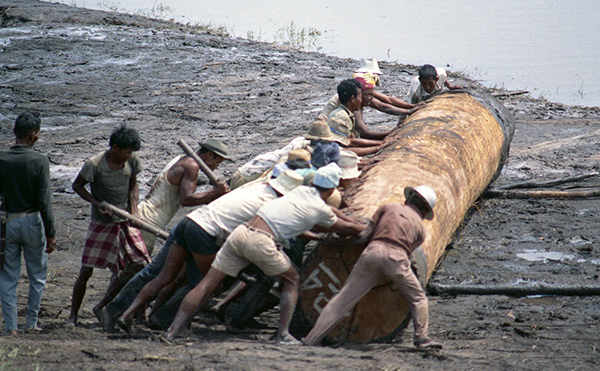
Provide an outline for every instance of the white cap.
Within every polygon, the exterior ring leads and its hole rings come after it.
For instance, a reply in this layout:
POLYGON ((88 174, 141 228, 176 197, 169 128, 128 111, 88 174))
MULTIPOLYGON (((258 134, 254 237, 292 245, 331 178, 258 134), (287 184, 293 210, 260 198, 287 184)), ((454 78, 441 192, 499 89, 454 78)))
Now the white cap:
POLYGON ((318 169, 313 180, 313 184, 322 188, 328 189, 335 188, 339 185, 339 181, 341 176, 341 170, 336 163, 330 163, 318 169))
POLYGON ((420 198, 425 203, 429 210, 426 211, 425 219, 433 219, 433 208, 435 207, 437 199, 435 192, 428 186, 424 185, 421 185, 414 188, 410 187, 406 187, 404 191, 405 197, 408 201, 412 197, 416 196, 420 198))

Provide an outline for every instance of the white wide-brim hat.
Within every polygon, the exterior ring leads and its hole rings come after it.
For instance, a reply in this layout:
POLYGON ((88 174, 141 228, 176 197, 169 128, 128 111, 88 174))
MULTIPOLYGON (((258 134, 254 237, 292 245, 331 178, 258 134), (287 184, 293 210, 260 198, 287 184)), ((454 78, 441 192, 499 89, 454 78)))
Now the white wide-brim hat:
POLYGON ((361 59, 361 65, 359 69, 355 70, 355 72, 370 73, 381 75, 383 74, 379 68, 378 63, 376 59, 361 59))
POLYGON ((285 194, 292 190, 298 186, 302 185, 303 179, 304 179, 301 175, 291 169, 286 170, 276 178, 270 179, 268 183, 273 189, 282 194, 285 194))
POLYGON ((329 189, 336 188, 339 184, 341 174, 341 170, 337 164, 332 162, 318 169, 313 180, 313 184, 322 188, 329 189))

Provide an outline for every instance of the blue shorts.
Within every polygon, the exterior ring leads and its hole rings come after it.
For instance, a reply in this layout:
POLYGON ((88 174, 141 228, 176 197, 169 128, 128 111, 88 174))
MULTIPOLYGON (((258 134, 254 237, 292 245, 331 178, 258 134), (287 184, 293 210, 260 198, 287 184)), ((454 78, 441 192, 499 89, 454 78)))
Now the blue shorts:
POLYGON ((173 234, 175 243, 187 250, 193 253, 204 255, 211 255, 216 254, 219 248, 216 243, 216 238, 209 234, 196 223, 189 218, 185 217, 175 228, 173 234))

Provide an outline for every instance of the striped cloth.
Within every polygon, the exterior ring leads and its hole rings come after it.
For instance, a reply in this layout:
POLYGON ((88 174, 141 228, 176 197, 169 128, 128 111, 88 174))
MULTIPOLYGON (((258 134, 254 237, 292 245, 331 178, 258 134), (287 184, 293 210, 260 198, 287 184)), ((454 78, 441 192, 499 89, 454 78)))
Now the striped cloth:
POLYGON ((131 226, 125 222, 115 223, 108 223, 92 220, 89 227, 82 259, 82 266, 94 268, 109 268, 115 275, 127 265, 136 265, 142 267, 149 263, 150 259, 141 234, 140 230, 131 226))

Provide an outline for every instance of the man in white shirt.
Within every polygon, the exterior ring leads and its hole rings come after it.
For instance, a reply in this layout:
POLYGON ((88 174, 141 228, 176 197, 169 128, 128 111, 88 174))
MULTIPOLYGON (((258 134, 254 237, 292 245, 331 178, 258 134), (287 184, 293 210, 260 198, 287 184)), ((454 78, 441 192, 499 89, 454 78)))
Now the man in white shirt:
POLYGON ((266 203, 248 223, 241 225, 234 230, 218 253, 206 277, 185 297, 173 322, 162 338, 166 341, 171 341, 186 330, 196 312, 207 303, 226 275, 235 276, 246 266, 253 262, 266 274, 280 279, 284 282, 280 300, 280 323, 276 338, 279 343, 288 344, 301 344, 289 332, 289 325, 298 299, 299 273, 279 246, 279 242, 299 235, 318 225, 342 235, 356 235, 367 227, 347 217, 340 212, 336 212, 324 202, 333 192, 339 183, 341 169, 333 163, 322 167, 316 173, 312 186, 300 186, 279 199, 266 203))
POLYGON ((103 313, 103 325, 107 331, 111 331, 115 318, 121 328, 131 333, 131 319, 151 301, 155 298, 159 291, 174 281, 183 267, 187 257, 191 253, 198 269, 205 276, 220 245, 237 226, 251 219, 262 205, 286 193, 302 183, 303 178, 292 170, 288 170, 275 179, 264 182, 253 183, 230 192, 209 204, 190 213, 173 229, 169 238, 173 240, 173 244, 167 244, 149 265, 131 280, 126 287, 132 289, 118 295, 103 313))

